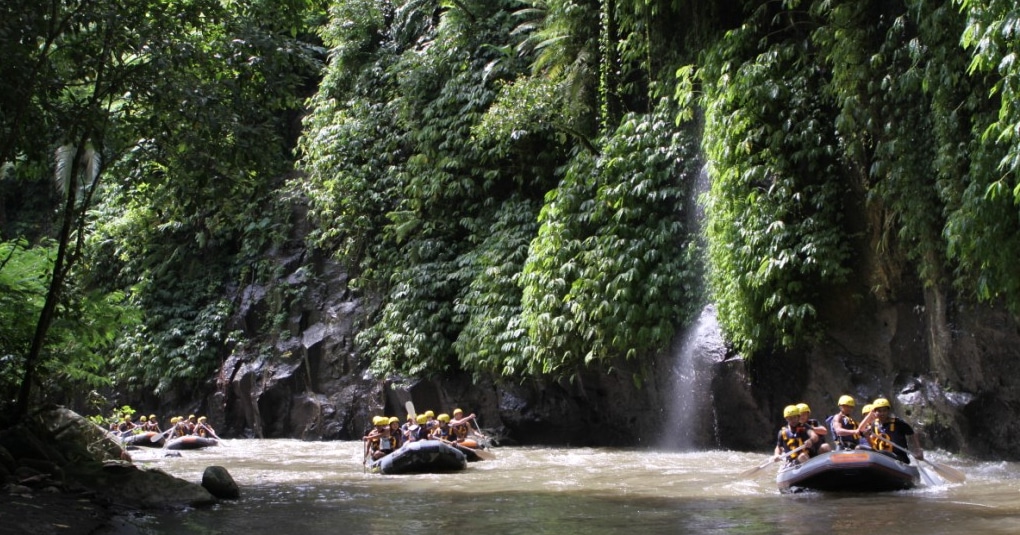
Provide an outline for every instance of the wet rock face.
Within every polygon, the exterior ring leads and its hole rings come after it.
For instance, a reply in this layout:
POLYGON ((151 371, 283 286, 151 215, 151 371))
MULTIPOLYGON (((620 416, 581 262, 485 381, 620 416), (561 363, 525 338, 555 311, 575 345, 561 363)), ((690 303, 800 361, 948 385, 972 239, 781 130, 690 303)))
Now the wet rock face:
POLYGON ((16 486, 24 493, 45 492, 86 493, 90 499, 123 507, 145 509, 181 508, 215 503, 215 498, 199 485, 179 479, 157 470, 145 470, 133 465, 120 443, 90 421, 64 408, 48 408, 33 414, 27 421, 0 432, 0 457, 4 468, 0 471, 4 484, 16 486))
MULTIPOLYGON (((895 411, 921 431, 925 445, 988 458, 1019 459, 1020 451, 1013 446, 1020 435, 1020 369, 1020 331, 1014 318, 992 306, 959 306, 945 293, 927 288, 903 276, 909 270, 872 255, 860 261, 875 274, 863 277, 858 286, 832 289, 819 310, 819 322, 826 327, 812 346, 796 351, 758 354, 749 362, 730 352, 717 329, 697 335, 695 359, 708 371, 707 390, 693 397, 707 404, 699 408, 671 409, 679 393, 673 381, 678 357, 669 351, 640 363, 616 362, 612 371, 589 370, 568 381, 476 382, 467 374, 451 374, 430 380, 372 379, 354 344, 360 318, 377 304, 354 297, 346 287, 348 278, 340 265, 328 259, 315 259, 308 268, 296 253, 281 260, 292 272, 281 281, 306 292, 290 304, 289 318, 272 356, 260 355, 238 347, 222 364, 215 391, 202 405, 221 436, 288 437, 316 440, 359 439, 375 414, 406 417, 405 403, 412 400, 419 411, 447 412, 456 407, 476 413, 483 428, 511 443, 672 447, 669 437, 682 433, 689 447, 768 451, 774 444, 775 431, 782 425, 781 409, 790 403, 807 402, 818 420, 837 412, 836 400, 845 393, 859 399, 858 408, 880 395, 892 399, 895 411)), ((253 338, 277 329, 269 320, 271 292, 257 286, 240 290, 242 306, 234 324, 253 338)))

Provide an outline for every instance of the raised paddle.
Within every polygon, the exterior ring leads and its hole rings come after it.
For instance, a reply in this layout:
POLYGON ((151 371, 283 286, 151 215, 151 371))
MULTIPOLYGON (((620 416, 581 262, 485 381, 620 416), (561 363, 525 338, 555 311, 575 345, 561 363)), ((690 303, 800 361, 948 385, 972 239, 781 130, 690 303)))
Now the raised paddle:
POLYGON ((806 443, 788 452, 786 452, 780 455, 773 455, 770 459, 759 465, 746 470, 738 474, 742 478, 748 478, 753 476, 766 467, 782 458, 782 457, 791 455, 799 452, 807 447, 809 443, 806 443))
MULTIPOLYGON (((966 477, 964 473, 959 470, 944 464, 937 463, 923 459, 916 459, 927 464, 940 476, 947 481, 954 483, 961 483, 965 481, 966 477)), ((910 451, 889 440, 878 437, 878 440, 889 444, 893 447, 903 452, 909 456, 913 457, 910 451)))
POLYGON ((169 435, 171 433, 174 431, 175 427, 172 427, 163 433, 155 434, 149 438, 152 443, 157 443, 161 441, 166 439, 169 435))
POLYGON ((413 402, 414 401, 408 401, 405 403, 405 407, 409 415, 411 415, 412 419, 416 420, 417 416, 413 402))

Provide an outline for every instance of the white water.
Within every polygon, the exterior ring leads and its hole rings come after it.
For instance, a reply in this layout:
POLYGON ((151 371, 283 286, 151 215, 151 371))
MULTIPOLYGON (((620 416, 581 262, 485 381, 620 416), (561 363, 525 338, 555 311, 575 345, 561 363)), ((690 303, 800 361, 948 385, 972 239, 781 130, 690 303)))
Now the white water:
POLYGON ((498 460, 472 463, 465 472, 437 475, 388 476, 363 473, 361 442, 304 442, 293 440, 228 440, 225 445, 207 450, 183 452, 182 457, 166 458, 161 450, 133 453, 137 462, 198 483, 205 466, 224 465, 242 488, 242 499, 203 509, 132 517, 130 523, 140 534, 213 534, 280 535, 435 533, 533 534, 688 533, 902 535, 974 533, 1011 534, 1020 532, 1020 468, 1014 463, 970 463, 931 451, 932 460, 949 463, 969 474, 967 483, 876 495, 780 495, 775 486, 773 469, 762 470, 754 479, 740 478, 739 473, 768 459, 767 455, 723 451, 669 452, 581 448, 504 447, 495 449, 498 460))
POLYGON ((684 451, 716 447, 718 443, 716 432, 716 418, 711 387, 713 372, 712 366, 716 359, 722 359, 725 355, 714 308, 709 304, 702 312, 694 324, 687 329, 674 350, 674 364, 671 385, 666 406, 666 433, 661 446, 667 449, 684 451))

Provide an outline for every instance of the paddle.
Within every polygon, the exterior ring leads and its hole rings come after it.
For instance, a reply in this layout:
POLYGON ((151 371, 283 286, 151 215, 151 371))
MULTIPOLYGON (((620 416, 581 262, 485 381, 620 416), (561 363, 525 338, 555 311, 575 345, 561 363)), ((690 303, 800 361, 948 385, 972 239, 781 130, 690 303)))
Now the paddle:
POLYGON ((412 419, 415 420, 417 419, 417 415, 415 409, 415 405, 414 407, 413 401, 408 401, 405 403, 405 407, 409 415, 411 415, 412 419))
MULTIPOLYGON (((930 461, 926 459, 916 459, 919 461, 926 463, 931 466, 934 471, 945 480, 954 483, 961 483, 965 481, 966 477, 964 473, 950 466, 930 461)), ((912 457, 911 452, 895 443, 890 440, 886 440, 878 436, 878 440, 886 443, 912 457)))
POLYGON ((789 452, 786 452, 780 455, 774 455, 767 461, 757 466, 744 471, 739 474, 739 477, 748 478, 756 474, 769 465, 777 461, 783 457, 791 455, 804 449, 808 446, 808 442, 789 452))
POLYGON ((471 448, 462 444, 448 441, 444 441, 468 454, 475 454, 479 459, 486 460, 496 460, 496 455, 488 450, 471 448))
POLYGON ((477 419, 472 419, 472 423, 473 423, 477 434, 482 440, 485 446, 488 447, 490 446, 491 439, 481 431, 480 427, 477 422, 477 419))
POLYGON ((222 441, 223 439, 216 435, 212 428, 207 425, 201 422, 197 428, 196 427, 195 434, 197 435, 199 429, 205 429, 210 436, 218 441, 222 441))
POLYGON ((173 426, 164 432, 159 434, 154 434, 150 439, 151 443, 156 443, 166 439, 169 435, 169 434, 173 432, 176 427, 173 426))

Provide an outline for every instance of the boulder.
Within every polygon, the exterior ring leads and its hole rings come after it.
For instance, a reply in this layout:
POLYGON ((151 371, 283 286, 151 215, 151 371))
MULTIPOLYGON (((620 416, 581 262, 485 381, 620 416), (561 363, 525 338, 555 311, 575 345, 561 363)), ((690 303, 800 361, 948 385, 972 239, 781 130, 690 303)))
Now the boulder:
POLYGON ((238 486, 229 473, 224 467, 218 466, 209 466, 204 470, 202 478, 202 485, 209 493, 218 498, 225 499, 236 499, 240 497, 240 491, 238 486))

